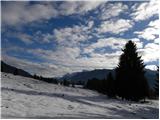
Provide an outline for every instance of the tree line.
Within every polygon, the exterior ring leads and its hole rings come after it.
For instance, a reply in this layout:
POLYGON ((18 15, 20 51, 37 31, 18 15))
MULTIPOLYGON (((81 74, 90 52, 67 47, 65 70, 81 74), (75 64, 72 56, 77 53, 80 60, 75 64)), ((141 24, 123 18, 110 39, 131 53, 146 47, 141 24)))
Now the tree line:
POLYGON ((70 81, 65 79, 63 80, 59 80, 55 78, 51 78, 40 76, 35 74, 34 73, 33 78, 39 80, 50 83, 63 85, 66 86, 76 87, 75 86, 75 85, 74 81, 70 81))
POLYGON ((100 80, 94 78, 88 81, 85 87, 89 89, 96 90, 101 93, 106 94, 110 97, 114 98, 118 96, 119 97, 123 99, 135 101, 138 101, 144 99, 144 101, 146 97, 158 97, 159 95, 159 68, 158 66, 157 73, 155 83, 154 92, 151 94, 147 80, 145 76, 145 69, 144 71, 145 66, 143 60, 142 61, 141 56, 138 55, 137 48, 135 43, 131 41, 129 41, 122 50, 123 53, 121 55, 119 59, 119 63, 117 67, 115 69, 115 77, 114 79, 112 73, 110 73, 108 74, 106 79, 100 80))
POLYGON ((58 80, 54 78, 50 78, 36 75, 35 73, 33 76, 34 79, 41 80, 45 82, 51 83, 58 84, 58 80))

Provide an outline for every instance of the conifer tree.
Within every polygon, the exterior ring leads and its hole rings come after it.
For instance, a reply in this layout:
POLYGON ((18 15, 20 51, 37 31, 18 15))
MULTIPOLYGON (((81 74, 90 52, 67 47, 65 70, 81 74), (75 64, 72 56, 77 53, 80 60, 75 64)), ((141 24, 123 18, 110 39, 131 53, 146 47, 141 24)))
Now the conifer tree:
POLYGON ((155 90, 155 93, 158 98, 159 96, 159 66, 157 66, 157 70, 155 83, 155 88, 154 86, 155 90))
POLYGON ((17 68, 15 69, 13 74, 16 75, 18 75, 18 69, 17 68))
POLYGON ((35 79, 37 79, 37 75, 35 73, 33 77, 35 79))
POLYGON ((110 97, 114 97, 115 95, 115 83, 113 82, 115 82, 113 78, 111 71, 107 76, 106 90, 108 96, 110 97))
POLYGON ((69 84, 70 84, 68 80, 64 79, 63 82, 64 87, 65 86, 69 86, 69 84))
POLYGON ((140 56, 138 56, 136 45, 131 41, 129 41, 122 50, 123 52, 121 56, 120 55, 120 60, 117 68, 116 69, 116 79, 115 83, 116 87, 116 94, 124 99, 124 98, 128 100, 138 101, 141 99, 145 99, 146 96, 148 96, 148 84, 144 74, 145 74, 144 68, 145 66, 143 62, 143 61, 140 56))
POLYGON ((4 72, 4 68, 2 64, 1 65, 1 72, 4 72))

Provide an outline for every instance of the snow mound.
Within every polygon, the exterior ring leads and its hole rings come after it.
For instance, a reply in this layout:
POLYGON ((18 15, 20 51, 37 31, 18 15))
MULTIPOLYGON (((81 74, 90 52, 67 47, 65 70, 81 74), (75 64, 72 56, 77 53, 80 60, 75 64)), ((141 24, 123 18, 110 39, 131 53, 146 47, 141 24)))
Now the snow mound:
POLYGON ((107 119, 112 118, 116 119, 117 118, 127 118, 125 119, 134 118, 158 118, 159 112, 158 101, 148 100, 150 102, 142 104, 131 102, 112 99, 107 98, 106 96, 93 91, 80 88, 65 87, 60 85, 51 84, 30 78, 11 75, 13 74, 1 73, 1 96, 2 94, 1 110, 2 118, 59 118, 88 118, 92 119, 99 118, 103 118, 107 119))

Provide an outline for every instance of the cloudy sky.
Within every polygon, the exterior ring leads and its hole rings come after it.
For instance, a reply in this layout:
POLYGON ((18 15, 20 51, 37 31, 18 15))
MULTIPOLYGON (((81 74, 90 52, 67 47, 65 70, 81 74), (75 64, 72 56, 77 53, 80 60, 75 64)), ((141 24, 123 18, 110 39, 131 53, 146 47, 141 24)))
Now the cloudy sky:
POLYGON ((137 44, 138 51, 145 63, 147 68, 154 69, 156 64, 158 66, 159 50, 159 36, 158 36, 160 24, 158 18, 159 18, 158 7, 158 0, 152 1, 105 1, 62 1, 42 2, 44 1, 36 2, 1 2, 2 14, 1 12, 2 25, 1 34, 2 59, 7 63, 23 69, 33 74, 37 73, 44 76, 60 76, 65 74, 84 70, 103 69, 111 69, 116 67, 118 63, 119 57, 122 53, 121 50, 127 41, 132 40, 137 44))

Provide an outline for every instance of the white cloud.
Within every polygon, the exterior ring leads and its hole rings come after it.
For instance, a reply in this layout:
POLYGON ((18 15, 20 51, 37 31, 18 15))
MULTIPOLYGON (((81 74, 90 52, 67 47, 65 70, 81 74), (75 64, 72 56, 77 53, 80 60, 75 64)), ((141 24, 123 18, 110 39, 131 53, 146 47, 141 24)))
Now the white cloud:
POLYGON ((59 7, 60 13, 63 15, 79 14, 84 14, 89 11, 92 10, 93 10, 102 4, 103 4, 107 1, 73 1, 75 2, 71 1, 66 1, 68 2, 63 2, 59 7))
POLYGON ((53 41, 54 41, 54 35, 50 33, 44 33, 41 31, 35 31, 37 32, 33 33, 32 40, 37 42, 41 44, 50 43, 53 41))
POLYGON ((113 20, 103 21, 100 26, 101 27, 97 28, 97 31, 100 33, 106 33, 107 32, 115 34, 119 34, 124 32, 128 30, 133 27, 134 23, 130 20, 126 19, 116 19, 118 20, 113 20))
POLYGON ((160 23, 159 19, 157 19, 155 20, 150 22, 149 25, 150 27, 157 28, 157 29, 160 28, 160 23))
POLYGON ((124 46, 127 41, 125 39, 115 38, 111 38, 113 37, 110 38, 98 39, 97 42, 96 42, 92 44, 88 47, 87 47, 85 51, 87 52, 88 51, 92 51, 96 49, 96 48, 109 47, 112 49, 120 49, 124 46))
POLYGON ((61 29, 54 29, 54 33, 53 31, 56 40, 57 40, 58 43, 64 43, 65 44, 67 42, 77 43, 78 41, 82 41, 86 40, 88 36, 86 34, 80 33, 82 32, 80 28, 79 31, 74 31, 74 29, 70 28, 63 28, 61 29))
POLYGON ((138 3, 132 7, 133 11, 133 13, 131 15, 134 20, 137 21, 145 20, 151 17, 152 17, 152 16, 157 14, 158 16, 159 12, 159 8, 160 4, 159 0, 151 0, 148 2, 149 1, 142 3, 138 4, 140 3, 138 3))
POLYGON ((153 40, 157 37, 155 36, 158 32, 156 29, 152 28, 147 28, 142 31, 140 32, 134 32, 136 35, 137 33, 139 38, 143 38, 147 40, 153 40))
POLYGON ((160 38, 159 37, 155 39, 154 42, 154 43, 158 43, 159 45, 160 41, 160 38))
POLYGON ((32 44, 33 43, 32 38, 33 37, 29 35, 24 33, 19 33, 14 37, 16 37, 20 40, 27 44, 32 44))
POLYGON ((147 43, 149 44, 145 45, 143 49, 140 49, 138 50, 140 55, 142 55, 142 60, 143 58, 144 62, 151 62, 155 61, 159 59, 159 52, 160 48, 159 50, 159 45, 154 43, 147 43))
POLYGON ((78 44, 78 42, 87 40, 91 38, 92 36, 88 34, 90 34, 92 30, 90 29, 92 28, 94 23, 93 21, 89 21, 87 26, 83 25, 75 25, 72 27, 67 27, 58 29, 54 29, 53 32, 54 37, 57 42, 64 45, 66 44, 69 45, 67 44, 71 45, 71 42, 73 45, 78 44))
POLYGON ((2 24, 11 25, 19 25, 24 24, 35 21, 46 19, 50 19, 52 17, 56 17, 57 15, 57 11, 51 6, 53 5, 45 4, 47 5, 43 4, 32 4, 32 5, 27 1, 21 1, 17 2, 15 1, 9 2, 5 1, 7 2, 3 3, 2 8, 2 24))
POLYGON ((117 65, 119 61, 119 57, 122 52, 120 51, 115 51, 117 52, 108 53, 100 54, 102 53, 97 53, 93 52, 89 53, 90 55, 90 57, 83 57, 78 59, 78 62, 82 65, 84 65, 84 68, 89 68, 91 67, 93 69, 98 69, 96 68, 103 69, 112 69, 117 66, 117 65))
POLYGON ((141 39, 136 38, 131 38, 133 39, 129 39, 131 40, 135 43, 138 49, 144 48, 143 47, 143 42, 139 40, 141 39))
POLYGON ((89 21, 88 24, 88 29, 91 29, 94 25, 94 21, 89 21))
POLYGON ((155 70, 153 71, 157 70, 157 66, 155 65, 149 65, 145 66, 146 69, 155 70))
POLYGON ((62 2, 59 6, 56 1, 40 2, 35 3, 37 4, 30 4, 29 1, 23 1, 15 2, 17 1, 8 2, 10 1, 6 1, 2 3, 2 24, 5 25, 9 25, 13 26, 26 24, 32 22, 44 20, 49 20, 49 19, 61 16, 65 16, 75 14, 79 14, 81 15, 86 13, 89 11, 93 10, 103 3, 105 2, 103 1, 68 1, 62 2))
POLYGON ((101 14, 99 16, 101 20, 105 20, 110 18, 118 16, 123 12, 125 12, 128 8, 128 6, 123 4, 124 3, 113 3, 115 4, 108 3, 110 4, 105 4, 100 7, 100 9, 101 9, 99 13, 101 14))
POLYGON ((155 40, 159 34, 160 30, 159 31, 160 25, 160 24, 159 20, 154 20, 156 21, 151 21, 145 29, 141 31, 135 31, 134 34, 137 34, 139 38, 143 38, 147 40, 155 40))
POLYGON ((127 41, 132 40, 134 42, 135 42, 136 45, 138 49, 142 48, 143 46, 143 42, 142 42, 137 38, 126 39, 120 38, 111 37, 109 38, 98 39, 97 42, 94 43, 85 48, 84 49, 84 53, 91 53, 96 49, 98 48, 109 47, 113 50, 120 50, 124 47, 127 42, 127 41))
POLYGON ((72 61, 76 59, 76 56, 77 58, 80 54, 80 49, 77 47, 71 48, 73 47, 64 47, 62 46, 58 48, 56 52, 54 52, 50 55, 51 59, 61 62, 65 63, 67 60, 68 58, 68 60, 72 60, 72 61), (56 60, 57 59, 59 60, 56 60))
POLYGON ((33 44, 36 42, 41 43, 39 44, 51 43, 54 39, 55 38, 53 34, 47 33, 43 33, 40 31, 38 31, 34 33, 33 32, 31 36, 29 33, 18 32, 14 31, 8 31, 5 33, 7 37, 11 38, 15 38, 19 40, 28 45, 33 44))
POLYGON ((58 46, 56 50, 49 50, 39 49, 41 48, 37 49, 30 49, 25 52, 27 52, 33 54, 33 55, 48 61, 53 61, 57 63, 55 64, 64 65, 65 65, 65 63, 67 64, 68 63, 72 64, 72 60, 73 62, 76 58, 77 57, 80 55, 80 49, 77 47, 73 47, 75 48, 70 47, 58 46))
POLYGON ((11 38, 15 38, 28 45, 32 44, 34 41, 33 40, 33 36, 30 35, 22 32, 12 32, 8 31, 4 34, 11 40, 11 38))
POLYGON ((39 40, 42 40, 39 42, 44 43, 49 43, 54 40, 54 36, 51 34, 47 33, 45 34, 41 34, 40 38, 41 37, 43 37, 39 40))

